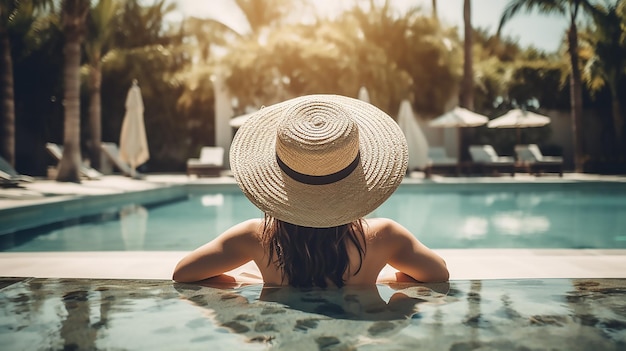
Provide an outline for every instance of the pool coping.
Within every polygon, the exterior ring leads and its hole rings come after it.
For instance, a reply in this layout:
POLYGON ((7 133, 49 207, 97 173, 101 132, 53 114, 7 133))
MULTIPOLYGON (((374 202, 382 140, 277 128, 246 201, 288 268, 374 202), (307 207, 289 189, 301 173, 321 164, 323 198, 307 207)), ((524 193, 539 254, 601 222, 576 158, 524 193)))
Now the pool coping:
MULTIPOLYGON (((91 207, 111 206, 139 192, 149 201, 158 202, 178 192, 182 194, 197 187, 204 188, 209 185, 216 189, 238 190, 233 177, 203 178, 194 179, 183 175, 152 175, 143 180, 135 180, 120 176, 106 176, 103 180, 85 181, 81 185, 58 183, 53 181, 39 180, 17 191, 14 197, 6 196, 9 191, 0 188, 0 227, 3 219, 19 214, 24 216, 26 222, 35 220, 42 212, 51 211, 60 215, 65 211, 76 213, 88 213, 91 207), (20 198, 20 192, 28 195, 20 198)), ((597 250, 591 249, 556 250, 551 249, 435 249, 447 261, 451 274, 451 280, 486 279, 598 278, 626 278, 626 250, 620 249, 597 250)), ((140 279, 170 279, 173 267, 186 252, 176 251, 158 251, 122 252, 0 252, 0 276, 7 277, 140 279)), ((443 189, 450 191, 465 189, 469 184, 492 191, 527 185, 568 187, 573 184, 589 189, 601 189, 607 184, 619 184, 626 189, 626 177, 618 176, 613 177, 567 174, 563 177, 480 177, 464 178, 436 177, 425 179, 418 177, 406 177, 402 185, 423 184, 420 190, 443 189)), ((257 269, 249 265, 231 273, 236 274, 246 273, 241 269, 257 269)))
MULTIPOLYGON (((445 259, 451 274, 450 280, 523 279, 576 278, 626 278, 626 249, 593 250, 587 249, 436 249, 435 251, 445 259)), ((109 251, 101 252, 0 252, 0 277, 71 278, 108 279, 146 279, 169 280, 176 263, 188 252, 184 251, 109 251)), ((252 262, 242 267, 234 270, 228 274, 254 282, 258 282, 254 277, 259 277, 258 268, 252 262)), ((387 275, 394 270, 388 266, 382 272, 387 275)))

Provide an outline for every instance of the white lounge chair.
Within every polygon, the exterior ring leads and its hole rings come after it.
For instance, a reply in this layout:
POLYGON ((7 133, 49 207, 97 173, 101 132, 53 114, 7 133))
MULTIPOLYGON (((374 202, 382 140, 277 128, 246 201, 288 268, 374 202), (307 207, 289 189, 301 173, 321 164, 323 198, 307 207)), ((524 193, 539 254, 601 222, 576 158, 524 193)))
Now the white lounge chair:
POLYGON ((224 147, 202 147, 200 155, 200 158, 192 158, 187 160, 187 176, 195 175, 199 177, 204 176, 219 176, 223 170, 224 156, 224 147))
MULTIPOLYGON (((80 168, 80 175, 85 178, 92 180, 99 179, 104 175, 95 169, 85 165, 81 163, 80 168)), ((57 162, 57 163, 61 161, 63 152, 63 148, 59 145, 54 143, 46 143, 46 148, 49 153, 57 162)))
POLYGON ((457 158, 449 157, 446 152, 444 147, 436 146, 430 146, 428 149, 428 162, 426 166, 424 171, 426 177, 430 177, 434 173, 453 173, 458 176, 459 172, 459 166, 457 158))
POLYGON ((119 157, 120 152, 118 147, 116 143, 110 142, 101 142, 101 150, 112 164, 124 175, 130 177, 139 178, 143 178, 143 175, 136 170, 133 172, 132 168, 119 157))
POLYGON ((34 178, 26 175, 19 174, 8 161, 1 157, 0 158, 0 187, 17 187, 21 185, 21 183, 26 183, 33 182, 34 178))
POLYGON ((520 166, 525 168, 529 174, 530 173, 541 174, 542 172, 555 171, 561 176, 563 175, 563 158, 558 156, 544 156, 539 148, 537 144, 529 144, 527 145, 516 145, 515 150, 518 162, 520 166))
POLYGON ((469 148, 469 152, 473 162, 479 169, 482 174, 497 172, 510 173, 512 177, 515 172, 515 160, 513 157, 505 156, 499 156, 492 145, 471 145, 469 148))

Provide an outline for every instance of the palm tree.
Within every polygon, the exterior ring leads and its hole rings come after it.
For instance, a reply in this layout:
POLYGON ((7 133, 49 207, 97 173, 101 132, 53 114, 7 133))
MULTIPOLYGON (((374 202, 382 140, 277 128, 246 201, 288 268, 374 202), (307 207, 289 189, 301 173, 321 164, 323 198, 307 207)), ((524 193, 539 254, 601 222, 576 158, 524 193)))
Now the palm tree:
MULTIPOLYGON (((473 61, 473 27, 471 21, 471 0, 464 0, 463 14, 464 20, 464 48, 463 52, 464 56, 463 67, 463 76, 461 85, 460 106, 473 111, 474 109, 474 84, 473 61)), ((465 136, 470 133, 464 128, 457 128, 458 138, 458 155, 459 161, 467 160, 469 156, 467 153, 465 145, 465 136)))
POLYGON ((464 63, 463 70, 462 93, 460 102, 461 106, 470 110, 474 110, 473 91, 474 84, 473 69, 473 29, 471 21, 471 0, 464 0, 464 63))
POLYGON ((0 146, 0 155, 7 160, 10 164, 15 165, 15 118, 14 97, 13 74, 13 68, 8 31, 8 23, 13 17, 14 12, 17 11, 18 1, 0 2, 0 52, 2 53, 0 58, 2 66, 0 70, 2 76, 0 77, 2 84, 2 142, 0 146))
POLYGON ((584 148, 582 134, 582 83, 578 52, 578 31, 576 22, 580 11, 585 9, 590 6, 590 2, 586 0, 511 0, 502 14, 498 30, 498 35, 506 23, 523 9, 529 12, 536 9, 545 14, 555 14, 568 15, 570 22, 569 30, 567 31, 568 51, 570 66, 570 97, 574 152, 574 158, 575 170, 582 173, 584 164, 584 148))
MULTIPOLYGON (((588 45, 587 50, 591 55, 584 67, 583 77, 592 94, 607 85, 611 95, 613 127, 615 135, 615 150, 623 150, 624 121, 621 113, 622 109, 619 91, 620 81, 626 72, 626 34, 622 28, 626 25, 626 17, 621 17, 619 2, 606 6, 599 5, 586 8, 593 18, 595 26, 590 30, 581 35, 582 43, 588 45)), ((621 1, 621 10, 626 12, 626 3, 621 1)))
POLYGON ((13 65, 9 35, 9 27, 18 20, 26 20, 31 24, 35 22, 36 14, 36 9, 47 5, 52 1, 40 0, 27 1, 13 0, 0 1, 0 69, 1 109, 2 123, 0 131, 0 155, 15 167, 15 117, 14 96, 13 65))
MULTIPOLYGON (((198 99, 198 93, 205 98, 213 94, 213 86, 205 84, 210 80, 204 78, 215 74, 216 68, 211 64, 229 66, 229 62, 219 61, 215 62, 211 56, 213 45, 223 46, 240 44, 244 41, 258 42, 258 38, 265 29, 279 23, 287 16, 294 5, 294 0, 234 0, 243 14, 249 27, 249 31, 242 32, 214 19, 201 19, 193 17, 186 20, 184 26, 185 31, 190 37, 193 46, 192 51, 195 58, 186 73, 184 79, 188 84, 188 89, 181 95, 181 101, 185 106, 189 106, 198 99)), ((231 79, 226 79, 226 85, 232 89, 235 82, 231 79)))
POLYGON ((116 0, 99 0, 97 4, 90 11, 89 16, 87 37, 84 46, 87 62, 84 67, 88 73, 89 106, 90 140, 89 144, 91 165, 96 168, 100 168, 101 164, 101 153, 100 149, 102 128, 101 123, 101 94, 102 72, 102 61, 108 51, 112 49, 112 44, 115 27, 111 24, 114 22, 120 3, 116 0))
POLYGON ((80 72, 81 44, 85 35, 87 17, 89 13, 90 4, 89 0, 63 0, 61 6, 61 20, 65 41, 63 50, 64 54, 64 129, 63 155, 58 168, 57 181, 64 182, 73 182, 80 183, 79 171, 81 164, 80 139, 80 72))
POLYGON ((293 5, 293 0, 234 0, 243 13, 250 27, 251 33, 258 34, 263 28, 272 24, 276 24, 281 19, 285 18, 289 13, 293 5))

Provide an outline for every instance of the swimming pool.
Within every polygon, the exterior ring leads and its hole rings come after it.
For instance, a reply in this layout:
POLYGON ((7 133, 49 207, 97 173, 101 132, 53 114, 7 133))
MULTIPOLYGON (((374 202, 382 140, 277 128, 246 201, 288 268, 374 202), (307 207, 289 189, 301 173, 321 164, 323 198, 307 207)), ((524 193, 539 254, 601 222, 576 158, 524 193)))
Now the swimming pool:
POLYGON ((440 284, 401 284, 343 289, 313 289, 275 288, 258 285, 227 288, 194 284, 174 284, 170 281, 15 278, 0 278, 0 344, 8 350, 356 350, 622 350, 626 345, 626 279, 571 279, 456 281, 440 284))
MULTIPOLYGON (((392 218, 405 226, 427 245, 435 249, 456 248, 595 248, 599 249, 626 248, 626 190, 623 186, 590 188, 574 186, 564 187, 558 185, 538 186, 529 185, 503 186, 426 187, 418 185, 400 186, 395 194, 371 215, 392 218)), ((172 198, 147 205, 143 204, 141 196, 120 206, 109 207, 94 214, 52 222, 42 226, 0 235, 0 250, 5 251, 96 251, 129 250, 165 251, 190 250, 210 240, 235 223, 250 218, 262 215, 237 189, 221 189, 216 191, 196 187, 172 198)))
MULTIPOLYGON (((393 283, 376 285, 375 289, 313 289, 271 288, 259 284, 230 287, 205 284, 180 284, 169 281, 61 278, 0 278, 0 344, 13 350, 83 349, 290 350, 455 350, 486 349, 623 350, 626 344, 626 279, 517 279, 455 280, 442 284, 393 283)), ((624 222, 626 191, 624 187, 501 186, 497 185, 424 187, 402 185, 396 194, 372 215, 396 218, 434 248, 467 247, 624 247, 624 222)), ((45 210, 44 220, 61 219, 45 225, 0 235, 3 251, 154 250, 189 250, 207 241, 238 220, 261 215, 237 190, 187 186, 157 201, 147 201, 145 192, 115 204, 109 202, 95 213, 75 211, 101 199, 84 199, 62 211, 45 210), (61 213, 79 213, 83 216, 66 216, 61 213)), ((25 254, 35 259, 43 254, 25 254)))

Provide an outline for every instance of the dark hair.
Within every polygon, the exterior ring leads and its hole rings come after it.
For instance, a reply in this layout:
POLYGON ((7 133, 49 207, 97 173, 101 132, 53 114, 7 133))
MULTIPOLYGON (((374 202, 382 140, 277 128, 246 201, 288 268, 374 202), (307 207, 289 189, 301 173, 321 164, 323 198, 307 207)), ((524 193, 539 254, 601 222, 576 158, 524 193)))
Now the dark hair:
POLYGON ((366 248, 365 234, 361 220, 331 228, 316 228, 299 226, 282 221, 266 215, 263 231, 263 245, 269 250, 268 265, 275 264, 281 271, 282 281, 288 280, 289 285, 296 287, 328 287, 328 280, 337 287, 341 287, 345 284, 344 277, 345 272, 355 275, 360 271, 366 248), (357 269, 354 273, 350 272, 350 262, 348 254, 348 247, 350 243, 356 248, 359 255, 359 264, 357 269))

